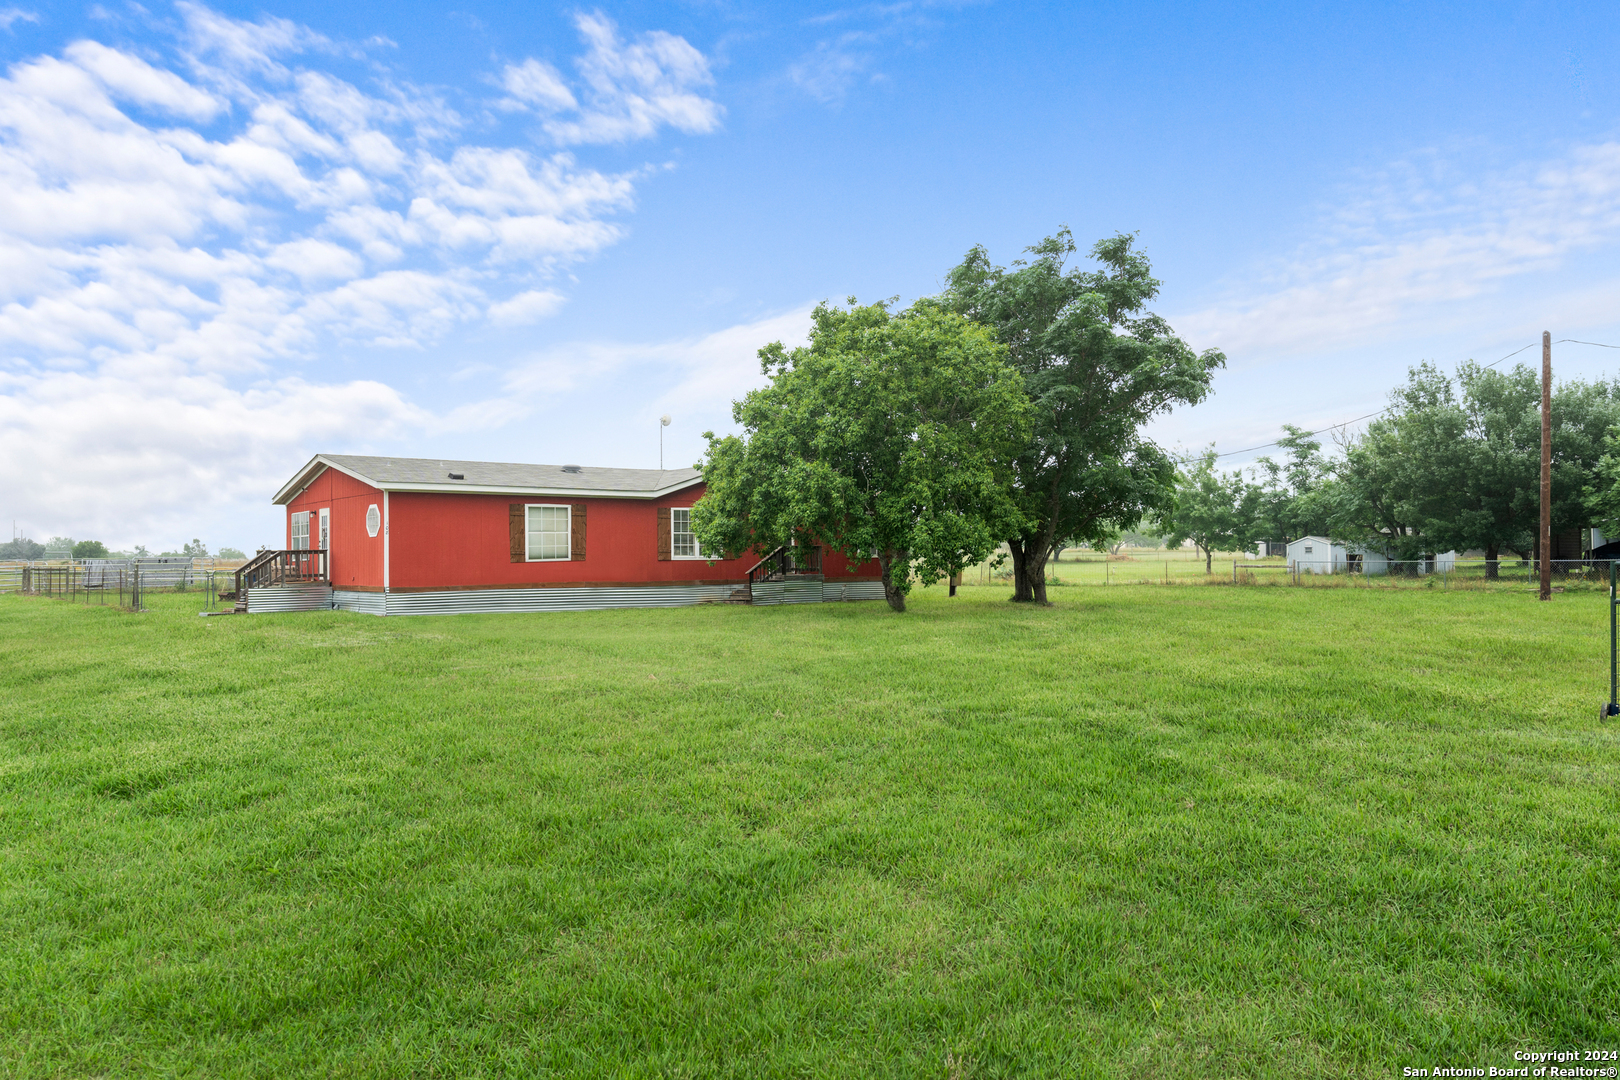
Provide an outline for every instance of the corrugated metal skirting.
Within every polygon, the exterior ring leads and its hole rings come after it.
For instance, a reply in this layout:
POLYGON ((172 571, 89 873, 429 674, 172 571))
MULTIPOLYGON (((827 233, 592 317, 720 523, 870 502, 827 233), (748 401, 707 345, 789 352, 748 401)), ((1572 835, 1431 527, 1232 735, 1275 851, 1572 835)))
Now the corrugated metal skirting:
MULTIPOLYGON (((459 590, 389 593, 331 590, 324 603, 312 601, 305 606, 292 606, 292 599, 273 600, 266 594, 321 589, 325 587, 301 585, 249 590, 249 612, 307 610, 329 607, 373 616, 527 612, 682 606, 730 600, 737 585, 682 585, 459 590)), ((753 604, 764 604, 883 599, 882 582, 812 580, 759 583, 753 586, 753 604)))
POLYGON ((885 598, 882 581, 824 581, 822 591, 822 600, 830 602, 838 601, 881 600, 885 598))
POLYGON ((333 590, 330 585, 311 583, 298 583, 247 589, 247 613, 260 613, 328 610, 333 607, 333 590))
POLYGON ((387 614, 385 595, 379 592, 340 590, 333 591, 333 606, 340 610, 381 616, 387 614))
POLYGON ((526 589, 443 590, 386 594, 346 594, 374 598, 367 607, 354 606, 347 609, 392 616, 403 615, 540 612, 545 611, 684 606, 729 600, 735 585, 669 585, 662 586, 532 588, 526 589))
POLYGON ((808 578, 758 582, 751 585, 751 603, 761 605, 822 602, 824 583, 820 578, 808 578))

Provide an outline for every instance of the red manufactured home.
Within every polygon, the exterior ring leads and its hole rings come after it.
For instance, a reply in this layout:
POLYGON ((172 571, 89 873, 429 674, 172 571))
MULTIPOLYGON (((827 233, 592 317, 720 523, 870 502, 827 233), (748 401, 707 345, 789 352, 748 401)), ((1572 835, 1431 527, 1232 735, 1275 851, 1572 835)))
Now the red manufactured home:
POLYGON ((328 607, 383 615, 662 606, 722 601, 769 603, 883 598, 876 562, 851 565, 837 553, 793 548, 731 560, 705 558, 690 529, 690 510, 705 489, 695 469, 642 470, 320 454, 314 457, 273 498, 287 513, 286 549, 259 553, 242 571, 238 605, 248 611, 301 610, 328 607))

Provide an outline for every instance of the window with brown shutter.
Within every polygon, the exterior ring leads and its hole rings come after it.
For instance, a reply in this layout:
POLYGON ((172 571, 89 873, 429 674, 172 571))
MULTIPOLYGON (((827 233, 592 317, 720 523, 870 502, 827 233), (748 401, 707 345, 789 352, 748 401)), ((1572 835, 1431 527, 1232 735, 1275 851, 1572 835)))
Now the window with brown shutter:
POLYGON ((671 557, 671 520, 669 508, 658 508, 657 513, 657 561, 669 561, 671 557))
POLYGON ((580 502, 571 504, 570 522, 571 526, 570 547, 570 556, 572 561, 584 561, 586 557, 586 516, 587 504, 580 502))
POLYGON ((526 561, 526 521, 524 504, 509 504, 509 527, 510 559, 511 563, 521 563, 526 561))

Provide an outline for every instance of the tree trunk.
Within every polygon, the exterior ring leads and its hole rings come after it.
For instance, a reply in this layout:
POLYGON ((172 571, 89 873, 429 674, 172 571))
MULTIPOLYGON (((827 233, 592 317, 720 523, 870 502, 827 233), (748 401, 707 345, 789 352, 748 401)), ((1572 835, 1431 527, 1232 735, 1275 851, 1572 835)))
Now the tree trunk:
POLYGON ((1047 587, 1045 568, 1048 559, 1045 545, 1031 549, 1028 570, 1033 602, 1042 606, 1048 606, 1047 587))
POLYGON ((1486 558, 1486 579, 1491 580, 1499 580, 1499 544, 1492 543, 1487 545, 1485 550, 1486 558))
POLYGON ((893 577, 897 564, 901 562, 903 553, 891 549, 880 554, 880 565, 885 596, 890 607, 897 612, 904 612, 906 608, 904 592, 897 587, 893 577))
POLYGON ((1203 549, 1206 556, 1206 576, 1212 575, 1212 560, 1213 548, 1204 547, 1203 549))
POLYGON ((1012 538, 1008 542, 1013 561, 1015 593, 1011 598, 1011 602, 1047 605, 1046 583, 1044 575, 1048 549, 1039 539, 1028 541, 1022 538, 1012 538))
POLYGON ((1014 595, 1010 598, 1012 602, 1019 603, 1033 602, 1034 595, 1028 572, 1027 547, 1021 538, 1016 537, 1009 540, 1008 544, 1013 563, 1014 595))
POLYGON ((1060 508, 1059 485, 1059 473, 1055 470, 1048 495, 1046 522, 1033 536, 1012 538, 1008 542, 1014 563, 1015 592, 1011 600, 1015 602, 1032 602, 1049 607, 1044 574, 1048 555, 1057 545, 1059 539, 1056 534, 1058 512, 1060 508))

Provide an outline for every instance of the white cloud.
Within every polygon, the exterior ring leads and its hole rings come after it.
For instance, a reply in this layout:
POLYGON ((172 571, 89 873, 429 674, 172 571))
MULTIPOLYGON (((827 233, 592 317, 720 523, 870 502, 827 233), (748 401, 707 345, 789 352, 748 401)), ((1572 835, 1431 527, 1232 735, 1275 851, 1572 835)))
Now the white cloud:
MULTIPOLYGON (((103 539, 111 543, 169 543, 191 535, 198 507, 226 501, 260 504, 309 456, 309 448, 355 437, 382 438, 432 421, 385 384, 367 381, 321 386, 290 378, 235 391, 217 380, 187 376, 176 366, 153 363, 114 373, 43 372, 0 376, 0 469, 8 476, 41 476, 47 463, 72 465, 50 469, 50 482, 8 485, 5 510, 41 536, 56 532, 103 539)), ((235 537, 239 543, 271 537, 235 537)))
POLYGON ((18 21, 24 21, 38 23, 40 18, 37 13, 14 7, 8 7, 0 10, 0 28, 9 31, 14 23, 18 21))
MULTIPOLYGON (((423 350, 464 326, 529 324, 557 311, 566 298, 545 283, 559 270, 618 241, 643 170, 605 174, 564 153, 541 157, 522 148, 466 143, 460 117, 436 96, 377 76, 373 85, 355 85, 322 68, 324 57, 352 50, 285 19, 237 20, 195 3, 181 2, 181 34, 171 63, 88 39, 10 65, 0 82, 0 465, 12 475, 38 474, 44 462, 73 462, 72 480, 8 492, 4 512, 35 523, 36 532, 102 533, 188 512, 198 485, 261 501, 312 449, 457 427, 459 412, 437 417, 379 382, 351 379, 324 386, 291 371, 333 373, 352 349, 423 350)), ((626 140, 668 125, 691 131, 712 130, 719 108, 686 92, 710 81, 704 57, 679 38, 649 33, 626 45, 600 16, 589 16, 582 108, 553 71, 536 62, 508 71, 504 89, 533 107, 569 108, 581 142, 626 140)), ((481 424, 525 405, 484 402, 481 424)))
MULTIPOLYGON (((1522 316, 1515 294, 1578 255, 1613 244, 1620 236, 1620 142, 1576 147, 1547 167, 1466 176, 1437 159, 1421 169, 1407 164, 1374 181, 1326 220, 1320 234, 1252 280, 1235 285, 1223 299, 1175 317, 1172 324, 1192 341, 1225 349, 1236 360, 1325 352, 1380 342, 1419 327, 1426 331, 1471 327, 1466 340, 1479 340, 1481 327, 1510 325, 1522 316)), ((1546 300, 1537 289, 1533 303, 1544 306, 1546 300)), ((1596 306, 1584 316, 1603 316, 1596 306)))
POLYGON ((306 283, 352 279, 360 275, 364 266, 363 259, 353 250, 327 240, 306 237, 276 246, 264 259, 267 265, 287 271, 306 283))
POLYGON ((193 62, 205 77, 224 79, 228 73, 254 73, 275 76, 286 74, 286 69, 273 58, 278 55, 333 47, 327 38, 289 20, 267 16, 262 22, 256 23, 233 19, 197 3, 181 0, 176 5, 184 20, 193 62))
POLYGON ((483 306, 484 294, 475 286, 446 276, 406 270, 383 272, 373 277, 348 282, 330 292, 312 298, 299 315, 356 340, 387 347, 418 347, 439 338, 454 325, 475 319, 483 306))
POLYGON ((636 385, 657 386, 655 404, 662 406, 728 410, 731 400, 766 382, 757 355, 759 348, 778 340, 790 347, 806 342, 813 305, 807 305, 700 336, 652 343, 608 342, 575 342, 544 351, 511 369, 503 384, 508 399, 540 401, 558 393, 634 372, 636 385))
POLYGON ((521 64, 509 65, 503 70, 501 84, 509 96, 497 103, 503 108, 513 110, 530 108, 547 113, 576 109, 577 101, 557 71, 550 65, 529 57, 521 64))
POLYGON ((157 109, 198 122, 209 121, 222 110, 223 104, 210 94, 191 85, 171 72, 156 69, 139 58, 92 41, 80 41, 69 45, 64 54, 67 59, 99 80, 114 98, 157 109))
POLYGON ((788 68, 787 79, 808 95, 825 104, 841 101, 855 82, 870 68, 872 61, 869 49, 873 42, 872 35, 852 31, 830 41, 823 41, 788 68))
POLYGON ((505 68, 500 81, 508 96, 496 103, 507 110, 528 109, 546 117, 542 128, 560 145, 618 143, 650 137, 665 125, 690 134, 711 132, 718 127, 723 107, 700 92, 714 83, 706 57, 683 38, 659 31, 643 34, 630 44, 622 40, 614 23, 600 12, 578 14, 574 20, 588 51, 576 62, 582 84, 577 97, 554 67, 531 58, 505 68))
POLYGON ((490 322, 499 326, 514 326, 527 325, 540 321, 556 312, 566 300, 563 296, 551 290, 528 290, 503 301, 492 304, 487 313, 490 322))

